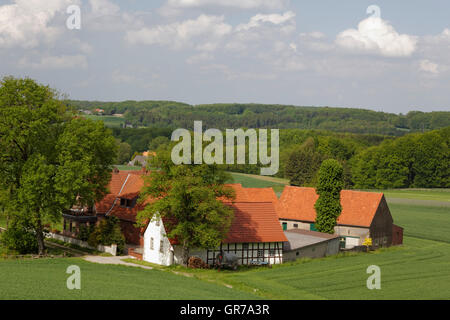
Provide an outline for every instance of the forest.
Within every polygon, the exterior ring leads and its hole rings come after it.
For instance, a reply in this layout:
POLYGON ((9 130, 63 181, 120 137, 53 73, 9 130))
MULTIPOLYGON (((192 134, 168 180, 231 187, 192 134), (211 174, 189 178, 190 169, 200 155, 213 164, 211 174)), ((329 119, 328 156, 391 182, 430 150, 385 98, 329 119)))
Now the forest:
MULTIPOLYGON (((327 159, 337 159, 344 168, 345 187, 362 189, 405 188, 450 188, 450 112, 425 112, 412 111, 405 115, 385 113, 359 109, 246 104, 221 104, 192 106, 178 102, 162 101, 89 102, 83 101, 68 101, 69 105, 78 110, 87 110, 104 109, 104 115, 122 114, 124 119, 138 128, 126 128, 114 127, 110 129, 120 145, 118 163, 123 164, 135 155, 146 150, 155 150, 161 145, 168 143, 173 130, 177 128, 191 129, 195 120, 202 120, 204 128, 280 128, 280 167, 276 176, 289 179, 292 185, 303 186, 315 186, 317 182, 317 172, 322 162, 327 159)), ((225 165, 228 171, 259 174, 261 164, 225 165)))
POLYGON ((237 128, 319 129, 340 132, 382 134, 400 136, 408 132, 430 130, 443 128, 450 125, 450 112, 428 112, 412 111, 404 115, 362 109, 280 105, 258 104, 225 104, 193 105, 178 102, 164 101, 139 101, 107 102, 67 100, 66 103, 76 109, 93 111, 98 108, 104 110, 104 115, 121 114, 126 122, 136 127, 179 128, 192 129, 194 120, 202 120, 205 127, 218 129, 237 128))

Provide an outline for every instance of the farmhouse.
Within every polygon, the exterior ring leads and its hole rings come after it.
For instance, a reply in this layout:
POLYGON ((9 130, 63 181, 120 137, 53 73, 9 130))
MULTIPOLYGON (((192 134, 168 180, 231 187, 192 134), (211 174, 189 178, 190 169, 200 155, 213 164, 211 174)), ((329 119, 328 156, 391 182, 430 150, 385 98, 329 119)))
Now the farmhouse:
POLYGON ((140 204, 136 202, 144 183, 142 176, 146 174, 146 170, 138 171, 123 171, 115 170, 112 174, 108 187, 109 193, 100 201, 95 204, 93 208, 82 208, 74 207, 63 215, 63 235, 73 237, 77 237, 82 229, 96 223, 100 220, 112 215, 119 219, 122 232, 126 238, 126 243, 135 246, 140 244, 139 229, 134 226, 137 212, 143 209, 145 204, 140 204))
MULTIPOLYGON (((283 262, 283 242, 288 241, 281 229, 273 204, 269 202, 232 202, 234 203, 225 203, 234 210, 234 218, 226 238, 218 248, 212 248, 209 250, 191 250, 190 255, 199 257, 209 264, 215 264, 217 255, 222 251, 232 253, 237 256, 239 264, 248 264, 264 262, 271 264, 278 264, 283 262)), ((175 239, 168 239, 166 232, 166 225, 163 220, 151 221, 144 230, 143 239, 143 252, 142 259, 145 261, 163 265, 182 264, 182 250, 175 239)))
MULTIPOLYGON (((393 219, 383 193, 376 193, 346 190, 341 190, 341 197, 342 213, 338 218, 335 233, 340 236, 341 248, 351 248, 361 245, 366 238, 372 238, 374 247, 388 246, 402 243, 402 228, 393 224, 393 219)), ((314 223, 316 219, 316 214, 314 206, 318 196, 314 188, 286 186, 276 206, 276 210, 283 228, 283 230, 295 229, 299 229, 315 231, 314 223)))

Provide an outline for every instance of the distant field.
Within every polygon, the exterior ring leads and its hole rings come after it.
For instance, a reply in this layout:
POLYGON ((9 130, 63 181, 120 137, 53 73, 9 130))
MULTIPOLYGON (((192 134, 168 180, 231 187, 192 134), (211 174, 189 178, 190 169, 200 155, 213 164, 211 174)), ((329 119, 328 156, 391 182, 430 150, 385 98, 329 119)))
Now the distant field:
POLYGON ((284 179, 254 175, 243 174, 230 172, 233 179, 232 183, 241 183, 243 187, 250 188, 265 188, 272 187, 276 193, 281 193, 288 181, 284 179))
POLYGON ((83 115, 85 118, 90 119, 96 121, 103 121, 106 127, 121 127, 121 125, 125 122, 123 118, 119 117, 111 116, 88 115, 83 115))
POLYGON ((430 200, 445 201, 450 202, 450 189, 389 189, 387 190, 366 190, 369 191, 380 191, 384 193, 387 198, 396 198, 409 199, 426 200, 430 200))

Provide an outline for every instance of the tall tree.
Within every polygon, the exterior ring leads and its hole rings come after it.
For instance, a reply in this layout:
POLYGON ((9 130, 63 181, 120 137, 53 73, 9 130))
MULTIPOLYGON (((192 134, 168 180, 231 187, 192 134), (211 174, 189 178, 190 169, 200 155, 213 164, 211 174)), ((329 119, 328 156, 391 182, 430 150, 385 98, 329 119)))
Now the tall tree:
POLYGON ((0 188, 9 190, 8 199, 13 221, 27 221, 27 230, 31 229, 36 238, 40 255, 45 252, 43 229, 43 223, 49 221, 58 221, 63 211, 72 207, 76 203, 90 207, 106 193, 106 187, 110 177, 110 168, 116 155, 116 147, 114 139, 108 129, 104 127, 103 123, 75 117, 67 111, 56 92, 47 86, 41 85, 30 79, 17 79, 5 76, 0 82, 0 147, 2 151, 0 157, 0 188))
POLYGON ((315 204, 316 218, 315 226, 318 231, 333 234, 337 219, 341 213, 342 209, 340 201, 340 193, 343 187, 343 169, 341 164, 337 161, 333 159, 328 159, 323 162, 319 170, 318 177, 317 193, 319 194, 319 197, 315 204))
POLYGON ((296 150, 292 152, 288 159, 285 169, 286 176, 290 179, 290 184, 296 186, 305 186, 314 185, 315 183, 317 172, 323 159, 323 157, 320 153, 316 151, 315 143, 314 139, 310 137, 296 150))
POLYGON ((118 150, 116 163, 119 164, 123 164, 127 163, 130 159, 131 155, 131 145, 126 142, 122 142, 118 139, 117 138, 118 150))
POLYGON ((220 197, 233 199, 234 193, 232 189, 224 186, 225 181, 230 177, 216 165, 176 165, 171 161, 169 149, 164 147, 157 150, 157 155, 153 160, 152 166, 160 169, 152 172, 146 179, 146 183, 139 201, 145 201, 149 198, 157 200, 146 206, 144 210, 138 213, 138 221, 142 224, 152 219, 163 219, 169 238, 176 239, 183 249, 183 260, 186 265, 189 257, 189 253, 192 248, 216 248, 226 236, 233 218, 233 211, 219 200, 220 197))

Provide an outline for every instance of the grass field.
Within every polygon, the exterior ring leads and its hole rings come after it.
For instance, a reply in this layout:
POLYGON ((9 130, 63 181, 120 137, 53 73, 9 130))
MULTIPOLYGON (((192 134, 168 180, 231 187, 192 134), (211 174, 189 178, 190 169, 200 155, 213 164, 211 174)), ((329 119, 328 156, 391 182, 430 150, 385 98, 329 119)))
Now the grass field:
POLYGON ((276 178, 245 174, 230 172, 230 174, 233 179, 230 183, 241 183, 243 187, 250 188, 265 188, 272 187, 279 197, 284 187, 288 182, 287 180, 283 179, 276 178))
POLYGON ((8 260, 0 261, 0 299, 133 299, 256 299, 256 296, 215 284, 202 281, 196 279, 156 270, 146 270, 134 267, 95 264, 87 262, 79 258, 62 258, 58 259, 8 260), (76 265, 80 267, 81 273, 81 290, 67 290, 66 281, 69 276, 66 272, 67 266, 76 265))

